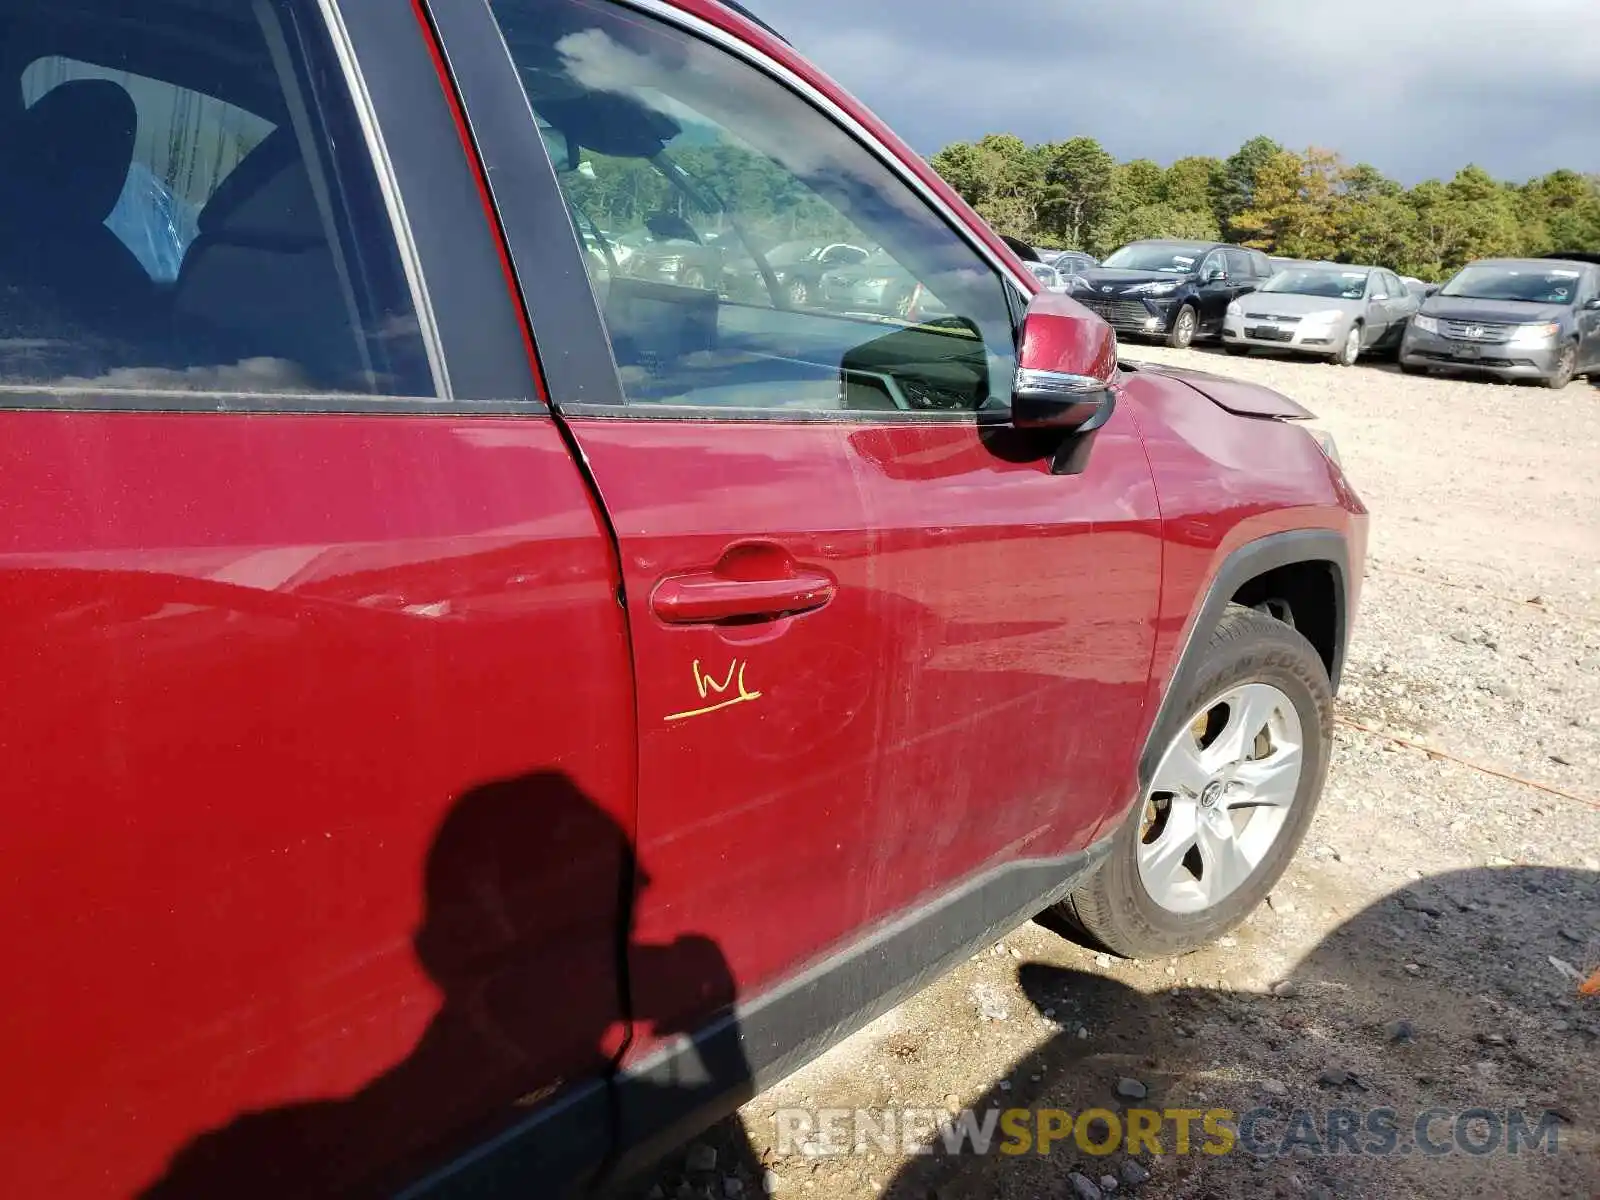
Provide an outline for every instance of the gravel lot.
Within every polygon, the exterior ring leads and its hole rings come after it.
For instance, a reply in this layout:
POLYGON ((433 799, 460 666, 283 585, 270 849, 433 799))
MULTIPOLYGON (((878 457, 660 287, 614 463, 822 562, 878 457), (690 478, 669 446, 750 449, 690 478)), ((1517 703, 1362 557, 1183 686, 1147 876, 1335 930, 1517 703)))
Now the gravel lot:
POLYGON ((1128 358, 1193 366, 1266 383, 1302 401, 1336 437, 1346 468, 1374 514, 1369 575, 1343 693, 1330 783, 1302 854, 1267 905, 1225 943, 1182 959, 1135 965, 1092 953, 1032 923, 767 1093, 633 1191, 688 1197, 774 1194, 831 1200, 1146 1197, 1600 1197, 1600 998, 1582 998, 1574 974, 1600 967, 1600 388, 1580 381, 1563 392, 1398 374, 1391 366, 1335 366, 1135 346, 1128 358), (821 1158, 781 1152, 774 1113, 788 1107, 1124 1109, 1143 1089, 1142 1107, 1271 1111, 1254 1133, 1282 1153, 1207 1155, 1163 1155, 1086 1154, 1068 1137, 1047 1155, 927 1156, 894 1151, 821 1158), (1328 1141, 1328 1112, 1393 1108, 1400 1133, 1394 1154, 1349 1153, 1372 1138, 1328 1141), (1552 1113, 1559 1148, 1508 1154, 1492 1136, 1509 1108, 1552 1113), (1436 1144, 1462 1139, 1491 1153, 1409 1151, 1417 1113, 1489 1108, 1459 1129, 1448 1116, 1427 1127, 1436 1144))

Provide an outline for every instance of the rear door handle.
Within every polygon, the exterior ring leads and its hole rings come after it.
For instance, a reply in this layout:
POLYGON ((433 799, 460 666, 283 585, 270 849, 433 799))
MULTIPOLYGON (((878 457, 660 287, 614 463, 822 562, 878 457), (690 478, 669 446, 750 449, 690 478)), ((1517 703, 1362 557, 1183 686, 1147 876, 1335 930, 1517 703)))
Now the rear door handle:
POLYGON ((781 551, 776 557, 768 554, 728 556, 716 568, 668 577, 658 584, 651 597, 652 609, 658 618, 669 624, 710 624, 742 620, 776 619, 820 609, 834 598, 838 585, 827 572, 795 565, 781 551), (751 567, 767 568, 758 572, 751 567))

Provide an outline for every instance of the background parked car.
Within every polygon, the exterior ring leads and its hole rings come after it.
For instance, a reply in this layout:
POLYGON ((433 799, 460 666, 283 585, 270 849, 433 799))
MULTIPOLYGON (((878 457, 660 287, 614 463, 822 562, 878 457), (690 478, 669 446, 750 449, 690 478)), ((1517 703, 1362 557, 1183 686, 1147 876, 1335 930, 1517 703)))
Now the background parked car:
MULTIPOLYGON (((868 259, 871 250, 849 243, 811 239, 782 242, 761 254, 775 279, 785 302, 792 306, 802 306, 816 302, 821 276, 832 268, 860 265, 868 259)), ((767 284, 757 264, 749 254, 737 255, 729 253, 723 275, 724 292, 731 297, 750 297, 762 302, 770 302, 767 284)))
POLYGON ((1574 375, 1600 373, 1600 266, 1585 261, 1553 259, 1498 259, 1470 263, 1424 301, 1407 332, 1399 354, 1402 371, 1422 374, 1434 367, 1448 367, 1501 378, 1536 380, 1551 388, 1564 388, 1574 375))
POLYGON ((1025 267, 1048 291, 1063 292, 1069 290, 1068 276, 1063 275, 1055 266, 1041 262, 1025 262, 1025 267))
POLYGON ((1125 245, 1108 256, 1100 266, 1082 270, 1073 286, 1073 298, 1103 316, 1117 331, 1165 338, 1168 345, 1182 348, 1198 338, 1220 337, 1228 304, 1237 297, 1254 290, 1274 274, 1265 255, 1249 249, 1206 242, 1171 240, 1144 240, 1125 245))
POLYGON ((1086 252, 1075 250, 1045 252, 1041 254, 1041 259, 1053 266, 1064 275, 1079 274, 1086 270, 1099 265, 1099 260, 1086 252))
POLYGON ((708 245, 687 219, 675 213, 657 212, 646 218, 644 226, 647 237, 638 244, 622 267, 626 274, 634 279, 675 284, 691 288, 716 290, 723 273, 724 249, 717 245, 708 245))
POLYGON ((829 270, 819 280, 819 301, 831 310, 908 316, 919 284, 911 273, 886 251, 880 249, 871 253, 861 264, 829 270))
POLYGON ((1326 356, 1341 365, 1353 365, 1361 354, 1394 350, 1400 343, 1406 327, 1421 303, 1393 273, 1383 268, 1316 264, 1280 271, 1255 292, 1228 305, 1223 340, 1228 354, 1247 354, 1253 346, 1326 356))

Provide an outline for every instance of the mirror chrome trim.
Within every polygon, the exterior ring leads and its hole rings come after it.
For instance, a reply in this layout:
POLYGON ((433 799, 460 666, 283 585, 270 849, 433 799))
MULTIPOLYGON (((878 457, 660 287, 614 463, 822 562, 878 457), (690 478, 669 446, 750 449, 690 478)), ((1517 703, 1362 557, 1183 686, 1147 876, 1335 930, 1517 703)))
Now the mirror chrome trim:
POLYGON ((1016 372, 1013 392, 1031 394, 1049 397, 1078 398, 1090 397, 1111 387, 1113 379, 1039 369, 1019 368, 1016 372))

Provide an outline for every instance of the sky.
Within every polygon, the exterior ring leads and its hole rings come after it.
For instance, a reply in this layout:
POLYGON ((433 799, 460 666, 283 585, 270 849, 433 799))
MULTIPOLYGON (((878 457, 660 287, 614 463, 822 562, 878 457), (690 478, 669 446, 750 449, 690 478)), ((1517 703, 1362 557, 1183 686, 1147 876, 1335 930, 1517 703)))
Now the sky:
POLYGON ((1263 133, 1290 147, 1324 146, 1409 184, 1476 162, 1499 178, 1520 181, 1562 166, 1600 173, 1600 0, 1342 0, 1336 4, 1292 0, 755 0, 744 2, 886 121, 921 154, 992 132, 1012 132, 1031 143, 1092 135, 1118 158, 1149 157, 1163 164, 1189 154, 1229 155, 1250 136, 1263 133))

